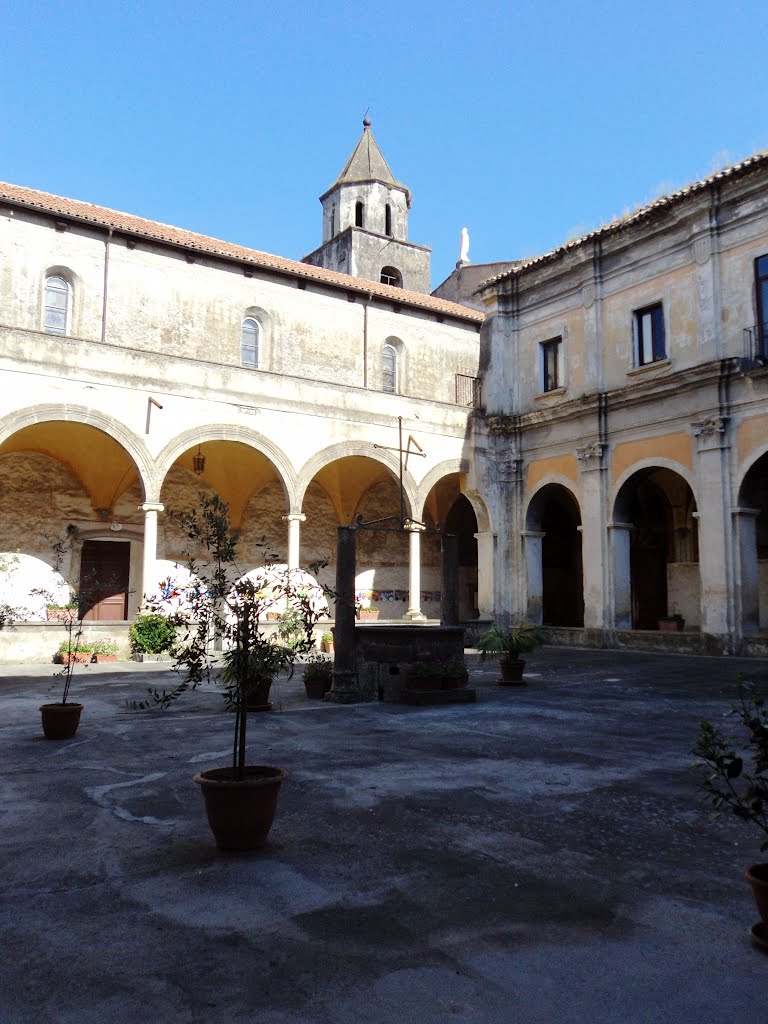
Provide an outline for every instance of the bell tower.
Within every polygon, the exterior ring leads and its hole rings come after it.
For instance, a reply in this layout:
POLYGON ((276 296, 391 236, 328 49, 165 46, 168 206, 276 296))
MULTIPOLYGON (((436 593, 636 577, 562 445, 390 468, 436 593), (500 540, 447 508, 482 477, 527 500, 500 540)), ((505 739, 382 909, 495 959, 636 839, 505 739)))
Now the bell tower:
POLYGON ((304 258, 302 262, 414 292, 430 293, 430 249, 408 241, 408 213, 411 203, 411 195, 407 187, 396 181, 372 133, 370 119, 366 116, 361 137, 334 184, 320 198, 323 210, 323 244, 304 258))

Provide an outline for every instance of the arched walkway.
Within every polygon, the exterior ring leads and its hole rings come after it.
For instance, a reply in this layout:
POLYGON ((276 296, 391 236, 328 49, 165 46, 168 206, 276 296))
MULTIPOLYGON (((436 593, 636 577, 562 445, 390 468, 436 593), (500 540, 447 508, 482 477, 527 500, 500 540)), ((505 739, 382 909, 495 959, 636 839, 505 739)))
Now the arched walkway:
POLYGON ((745 474, 739 491, 738 506, 735 517, 736 537, 740 567, 740 586, 737 591, 738 609, 742 632, 748 634, 768 631, 768 453, 764 453, 749 468, 745 474))
POLYGON ((527 570, 527 613, 529 620, 553 626, 580 627, 584 622, 583 577, 582 567, 581 516, 578 502, 569 489, 559 483, 548 483, 531 498, 526 515, 525 545, 527 570))
POLYGON ((670 615, 680 615, 689 626, 698 626, 701 620, 700 603, 701 587, 698 560, 698 534, 695 498, 689 484, 681 475, 666 467, 646 467, 634 473, 624 482, 616 496, 613 520, 615 619, 617 628, 653 630, 660 628, 659 621, 670 615))

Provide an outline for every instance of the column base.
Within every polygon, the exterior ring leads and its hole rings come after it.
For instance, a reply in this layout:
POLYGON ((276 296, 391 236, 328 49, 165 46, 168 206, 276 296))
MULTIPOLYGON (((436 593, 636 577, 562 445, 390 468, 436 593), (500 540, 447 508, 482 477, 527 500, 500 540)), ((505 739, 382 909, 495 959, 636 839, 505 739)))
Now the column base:
POLYGON ((324 696, 324 701, 332 703, 347 704, 362 702, 363 698, 358 683, 356 672, 343 671, 338 673, 334 671, 332 687, 324 696))
POLYGON ((403 620, 409 621, 415 623, 428 621, 426 615, 419 610, 409 610, 402 616, 403 620))

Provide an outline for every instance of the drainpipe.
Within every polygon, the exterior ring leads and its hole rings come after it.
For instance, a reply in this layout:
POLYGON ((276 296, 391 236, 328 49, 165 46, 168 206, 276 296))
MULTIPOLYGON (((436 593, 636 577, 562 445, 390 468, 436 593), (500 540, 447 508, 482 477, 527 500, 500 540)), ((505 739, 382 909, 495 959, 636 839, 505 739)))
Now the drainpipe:
POLYGON ((363 385, 364 389, 368 389, 368 310, 369 304, 372 299, 372 294, 370 291, 364 301, 364 318, 363 341, 363 385))
POLYGON ((109 251, 109 247, 113 232, 113 230, 110 226, 105 242, 104 276, 103 283, 103 302, 102 313, 101 336, 101 342, 105 343, 108 294, 109 251))

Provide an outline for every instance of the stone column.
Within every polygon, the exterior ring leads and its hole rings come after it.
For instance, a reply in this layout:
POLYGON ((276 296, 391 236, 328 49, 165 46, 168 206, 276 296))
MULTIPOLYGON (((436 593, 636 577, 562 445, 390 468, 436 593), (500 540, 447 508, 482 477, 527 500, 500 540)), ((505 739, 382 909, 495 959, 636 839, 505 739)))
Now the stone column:
POLYGON ((697 450, 695 459, 697 516, 699 524, 699 551, 701 632, 726 637, 735 626, 733 546, 733 525, 730 513, 731 504, 727 482, 729 478, 728 464, 730 445, 727 439, 728 417, 715 416, 691 424, 697 450))
POLYGON ((426 617, 420 609, 421 586, 420 563, 420 537, 425 528, 420 524, 413 522, 408 522, 405 527, 409 534, 409 606, 402 618, 414 622, 425 622, 426 617))
POLYGON ((334 663, 332 688, 325 696, 326 701, 340 703, 353 703, 361 700, 357 671, 357 660, 355 618, 356 529, 352 527, 342 526, 337 528, 337 559, 334 646, 334 663))
POLYGON ((145 514, 143 545, 142 580, 141 592, 143 597, 141 602, 142 606, 147 595, 155 592, 158 581, 156 577, 157 544, 157 521, 158 513, 164 511, 164 506, 160 503, 151 503, 147 502, 137 507, 145 514))
POLYGON ((525 618, 532 623, 541 624, 543 620, 543 583, 542 560, 542 543, 546 532, 538 531, 522 531, 521 536, 523 541, 526 572, 526 589, 525 618))
POLYGON ((448 626, 458 625, 459 619, 459 579, 458 536, 451 534, 444 534, 441 539, 441 624, 448 626))
POLYGON ((582 542, 582 575, 584 614, 584 627, 589 628, 604 628, 607 624, 607 581, 606 564, 608 560, 605 504, 604 497, 605 461, 605 445, 596 441, 577 448, 577 454, 581 476, 582 506, 581 510, 582 522, 580 529, 582 542))
POLYGON ((630 551, 632 523, 611 522, 606 526, 610 532, 610 545, 612 557, 611 596, 613 626, 617 629, 628 630, 632 628, 631 573, 630 551))
POLYGON ((756 523, 761 510, 741 507, 731 509, 735 529, 737 557, 737 568, 739 572, 739 584, 735 587, 737 627, 742 635, 759 633, 759 569, 757 553, 756 523))
POLYGON ((301 524, 306 520, 306 516, 302 513, 291 513, 282 516, 282 519, 288 523, 288 542, 287 565, 289 570, 294 570, 300 568, 300 560, 299 556, 300 546, 300 530, 301 524))
POLYGON ((494 575, 496 536, 491 532, 478 532, 473 535, 477 542, 478 564, 477 595, 478 614, 480 618, 492 618, 494 609, 494 575))

